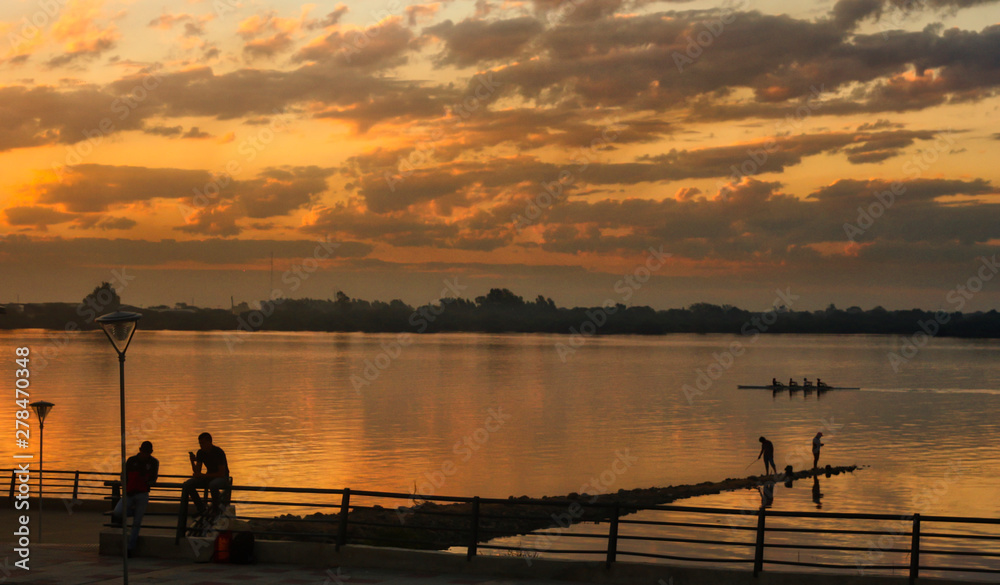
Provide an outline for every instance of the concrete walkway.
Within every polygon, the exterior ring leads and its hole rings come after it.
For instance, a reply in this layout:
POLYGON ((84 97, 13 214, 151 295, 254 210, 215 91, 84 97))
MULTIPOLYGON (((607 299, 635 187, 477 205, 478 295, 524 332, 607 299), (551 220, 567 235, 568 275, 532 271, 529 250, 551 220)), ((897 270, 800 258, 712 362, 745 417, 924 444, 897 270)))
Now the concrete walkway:
MULTIPOLYGON (((136 557, 129 559, 129 582, 139 584, 236 585, 302 584, 321 585, 383 584, 388 585, 574 585, 591 584, 638 585, 815 585, 904 585, 906 577, 881 577, 844 574, 765 572, 755 579, 751 572, 714 568, 691 568, 665 564, 617 563, 608 571, 602 562, 535 560, 529 563, 514 558, 478 557, 468 564, 464 556, 437 552, 363 547, 339 555, 321 554, 307 547, 280 549, 290 543, 272 545, 272 554, 259 557, 266 561, 251 565, 237 565, 193 562, 190 558, 136 557)), ((106 585, 122 583, 123 562, 120 556, 99 553, 102 527, 107 518, 99 508, 60 509, 46 502, 41 539, 38 534, 37 510, 32 513, 29 571, 13 565, 19 560, 12 532, 19 524, 19 513, 9 507, 0 509, 0 584, 25 583, 36 585, 106 585)), ((940 584, 961 582, 920 578, 917 583, 940 584)), ((150 536, 150 544, 161 539, 173 546, 173 536, 150 536)), ((117 533, 105 533, 115 544, 120 543, 117 533)))
MULTIPOLYGON (((46 500, 42 527, 42 543, 38 542, 38 510, 31 511, 30 570, 26 571, 13 565, 20 559, 11 538, 21 513, 7 507, 0 510, 0 584, 15 583, 30 583, 34 585, 89 585, 122 583, 123 564, 120 557, 97 554, 101 528, 108 518, 100 511, 107 505, 67 508, 56 501, 46 500)), ((134 557, 129 560, 129 584, 237 585, 303 584, 320 585, 382 584, 389 585, 552 585, 555 581, 454 574, 437 571, 431 565, 420 571, 338 567, 305 567, 286 564, 259 563, 252 565, 233 565, 209 563, 195 563, 186 559, 176 559, 134 557)), ((558 581, 565 585, 573 585, 568 581, 558 581)))
MULTIPOLYGON (((426 571, 393 571, 344 567, 312 568, 272 564, 241 565, 199 564, 177 559, 133 558, 129 560, 129 582, 137 584, 184 585, 260 585, 283 584, 337 585, 368 584, 395 585, 552 585, 552 581, 501 578, 437 573, 430 568, 426 571)), ((108 585, 122 583, 123 566, 120 558, 98 554, 97 545, 32 545, 30 572, 9 565, 5 569, 11 572, 2 583, 30 583, 34 585, 108 585)))

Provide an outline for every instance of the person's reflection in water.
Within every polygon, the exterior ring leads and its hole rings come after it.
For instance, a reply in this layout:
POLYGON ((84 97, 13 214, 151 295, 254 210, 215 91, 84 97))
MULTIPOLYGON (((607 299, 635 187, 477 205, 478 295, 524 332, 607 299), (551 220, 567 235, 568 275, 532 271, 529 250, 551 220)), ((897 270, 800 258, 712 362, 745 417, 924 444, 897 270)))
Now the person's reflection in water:
POLYGON ((813 501, 816 505, 817 509, 821 509, 822 507, 821 498, 822 500, 823 495, 820 490, 820 485, 818 476, 814 476, 814 481, 812 489, 812 497, 813 501))
POLYGON ((770 480, 757 487, 761 497, 761 508, 771 508, 773 503, 775 484, 774 480, 770 480))

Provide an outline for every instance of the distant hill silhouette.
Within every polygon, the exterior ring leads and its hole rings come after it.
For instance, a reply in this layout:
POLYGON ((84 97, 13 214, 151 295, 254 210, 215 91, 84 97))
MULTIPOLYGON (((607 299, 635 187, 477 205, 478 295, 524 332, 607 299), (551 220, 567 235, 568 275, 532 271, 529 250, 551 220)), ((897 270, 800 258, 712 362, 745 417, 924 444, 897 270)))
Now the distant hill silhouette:
MULTIPOLYGON (((1000 338, 1000 315, 997 311, 966 313, 935 312, 916 309, 890 311, 878 306, 867 311, 855 306, 841 310, 832 305, 818 311, 793 311, 781 307, 765 312, 753 312, 731 306, 697 303, 685 309, 655 310, 647 306, 557 307, 551 299, 540 296, 529 302, 507 289, 492 289, 488 294, 474 299, 444 298, 436 303, 413 307, 397 299, 388 302, 353 299, 339 291, 334 299, 282 299, 262 302, 257 310, 243 303, 234 310, 200 308, 179 303, 173 308, 165 306, 142 308, 121 305, 120 309, 143 312, 142 329, 153 330, 339 331, 431 333, 436 332, 533 332, 592 335, 601 334, 727 333, 748 335, 771 333, 876 334, 929 335, 978 338, 1000 338)), ((8 304, 0 315, 1 329, 32 328, 70 331, 95 328, 93 318, 109 310, 93 301, 100 287, 80 303, 48 303, 8 304)), ((112 299, 117 310, 119 298, 112 299)))

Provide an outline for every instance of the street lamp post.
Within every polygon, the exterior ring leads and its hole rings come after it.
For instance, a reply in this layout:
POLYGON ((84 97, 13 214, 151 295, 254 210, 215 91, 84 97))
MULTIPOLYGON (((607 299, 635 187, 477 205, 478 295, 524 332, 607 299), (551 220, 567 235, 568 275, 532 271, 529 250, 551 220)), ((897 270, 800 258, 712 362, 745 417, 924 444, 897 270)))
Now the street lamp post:
POLYGON ((142 315, 138 313, 117 311, 103 316, 96 319, 118 354, 120 368, 120 411, 121 449, 122 539, 123 580, 124 585, 128 584, 128 559, 126 522, 128 514, 126 459, 125 395, 124 367, 126 351, 137 327, 137 323, 142 315))
POLYGON ((36 401, 29 405, 34 411, 39 421, 40 427, 40 442, 39 465, 39 509, 38 532, 38 538, 41 542, 42 527, 43 489, 44 439, 44 422, 47 415, 54 405, 53 403, 44 401, 36 401))

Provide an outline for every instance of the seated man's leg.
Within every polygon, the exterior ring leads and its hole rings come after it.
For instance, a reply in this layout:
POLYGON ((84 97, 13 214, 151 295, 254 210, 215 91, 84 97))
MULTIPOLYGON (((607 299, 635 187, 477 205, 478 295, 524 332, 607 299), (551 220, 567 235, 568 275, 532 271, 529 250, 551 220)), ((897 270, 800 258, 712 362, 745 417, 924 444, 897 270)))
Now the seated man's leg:
POLYGON ((213 478, 208 485, 212 493, 213 504, 221 507, 229 503, 228 502, 229 478, 213 478), (225 493, 225 497, 223 497, 223 492, 225 493))
POLYGON ((203 513, 205 507, 197 490, 206 486, 208 482, 205 478, 191 478, 184 482, 182 490, 189 495, 188 496, 195 506, 195 507, 199 514, 203 513))
POLYGON ((143 492, 129 496, 130 508, 133 508, 133 521, 128 546, 129 551, 134 550, 137 544, 138 536, 140 527, 148 504, 149 496, 149 492, 143 492))
POLYGON ((123 515, 122 511, 124 500, 120 498, 117 503, 112 513, 112 524, 120 524, 123 520, 123 515))

